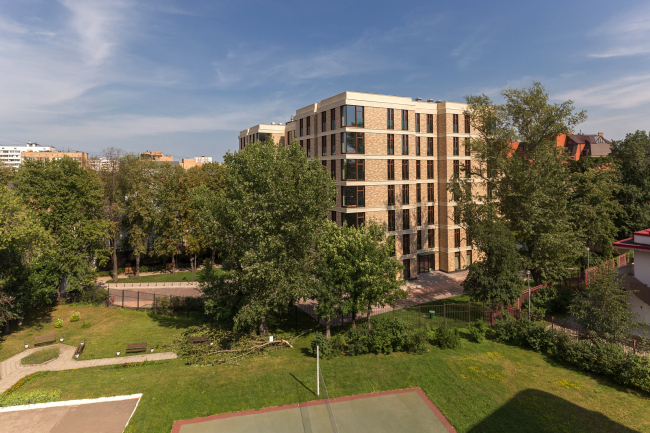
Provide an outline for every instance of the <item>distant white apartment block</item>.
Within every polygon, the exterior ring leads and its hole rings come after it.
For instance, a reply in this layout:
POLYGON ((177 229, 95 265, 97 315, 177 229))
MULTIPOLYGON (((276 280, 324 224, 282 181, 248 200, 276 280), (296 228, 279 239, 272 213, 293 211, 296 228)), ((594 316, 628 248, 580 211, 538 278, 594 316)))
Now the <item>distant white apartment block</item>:
POLYGON ((55 149, 49 146, 41 146, 37 143, 28 142, 25 146, 11 145, 4 145, 0 146, 0 162, 4 163, 4 165, 17 168, 21 163, 21 152, 49 152, 55 149))

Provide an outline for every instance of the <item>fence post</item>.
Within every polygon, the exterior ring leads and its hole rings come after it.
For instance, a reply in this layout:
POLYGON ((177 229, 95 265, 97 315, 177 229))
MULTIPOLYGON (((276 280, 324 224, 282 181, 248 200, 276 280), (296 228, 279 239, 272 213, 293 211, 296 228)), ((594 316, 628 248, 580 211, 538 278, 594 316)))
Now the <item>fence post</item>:
POLYGON ((110 307, 110 288, 107 284, 107 295, 108 293, 107 302, 106 300, 107 307, 110 307))
POLYGON ((552 330, 554 330, 554 318, 552 315, 551 320, 552 326, 552 330))
POLYGON ((187 318, 191 317, 190 316, 190 311, 189 298, 187 297, 185 297, 186 306, 187 314, 187 318))
POLYGON ((633 340, 633 353, 636 354, 636 340, 633 340))
POLYGON ((295 322, 295 330, 297 334, 298 328, 298 309, 297 304, 294 304, 293 306, 294 310, 295 322))
POLYGON ((153 311, 155 315, 156 313, 156 296, 154 292, 153 297, 153 311))
POLYGON ((172 314, 172 295, 169 295, 169 309, 168 309, 170 317, 172 314))
POLYGON ((471 322, 471 301, 469 301, 468 304, 468 326, 471 322))
POLYGON ((418 306, 417 308, 418 316, 418 329, 422 328, 421 327, 421 320, 422 314, 420 308, 422 307, 418 306))
POLYGON ((394 317, 395 315, 395 308, 393 305, 393 311, 392 309, 393 315, 394 317))
POLYGON ((122 290, 122 308, 124 308, 124 291, 126 290, 122 290))
POLYGON ((443 304, 443 312, 444 324, 445 329, 446 327, 446 322, 447 324, 446 317, 446 304, 443 304))
POLYGON ((137 291, 137 299, 136 310, 139 310, 139 291, 137 291))

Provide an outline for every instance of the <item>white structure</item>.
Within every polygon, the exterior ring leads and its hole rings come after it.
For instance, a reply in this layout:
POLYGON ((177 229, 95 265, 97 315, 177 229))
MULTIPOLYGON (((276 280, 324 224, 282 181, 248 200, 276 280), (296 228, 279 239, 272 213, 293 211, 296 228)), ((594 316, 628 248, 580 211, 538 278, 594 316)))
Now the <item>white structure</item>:
POLYGON ((201 156, 199 157, 195 157, 194 159, 197 164, 212 163, 212 157, 201 156))
POLYGON ((619 250, 634 250, 634 266, 630 269, 625 270, 625 287, 632 292, 629 297, 630 302, 633 311, 639 315, 639 321, 645 321, 650 323, 650 229, 646 229, 634 233, 634 237, 618 241, 612 245, 619 250))
POLYGON ((4 145, 0 146, 0 162, 4 163, 4 165, 17 168, 21 163, 21 152, 48 152, 54 150, 54 148, 47 146, 41 146, 37 143, 28 142, 25 146, 16 146, 4 145))

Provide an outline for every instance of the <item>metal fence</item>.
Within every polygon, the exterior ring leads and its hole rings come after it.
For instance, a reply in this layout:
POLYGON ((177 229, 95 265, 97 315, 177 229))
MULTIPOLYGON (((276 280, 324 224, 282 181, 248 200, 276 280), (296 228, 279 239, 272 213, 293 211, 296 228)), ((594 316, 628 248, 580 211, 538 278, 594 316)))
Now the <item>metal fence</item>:
POLYGON ((155 314, 174 315, 181 315, 185 314, 189 317, 190 311, 199 311, 203 312, 203 302, 202 298, 170 295, 164 295, 153 293, 137 291, 112 289, 108 288, 108 298, 106 302, 107 307, 132 309, 136 310, 149 311, 155 314))

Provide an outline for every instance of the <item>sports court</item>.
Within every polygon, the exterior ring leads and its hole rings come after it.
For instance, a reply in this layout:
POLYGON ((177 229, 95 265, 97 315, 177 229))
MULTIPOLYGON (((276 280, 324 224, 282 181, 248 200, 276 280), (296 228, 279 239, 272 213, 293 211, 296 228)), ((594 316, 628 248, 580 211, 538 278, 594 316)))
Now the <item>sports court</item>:
POLYGON ((335 423, 331 422, 326 400, 321 400, 260 410, 225 414, 189 420, 176 421, 171 433, 245 433, 337 433, 361 433, 365 432, 382 433, 408 432, 413 433, 447 433, 455 431, 436 407, 418 387, 404 390, 399 390, 330 399, 330 407, 335 423))

